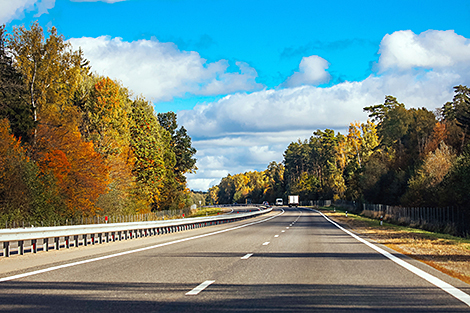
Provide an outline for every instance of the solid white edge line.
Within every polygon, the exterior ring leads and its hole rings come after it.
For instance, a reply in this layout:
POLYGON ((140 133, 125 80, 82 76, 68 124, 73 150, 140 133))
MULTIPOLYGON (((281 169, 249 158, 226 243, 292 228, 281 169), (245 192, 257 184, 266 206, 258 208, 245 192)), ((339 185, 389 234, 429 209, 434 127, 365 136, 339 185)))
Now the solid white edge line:
POLYGON ((470 306, 470 295, 453 286, 430 274, 406 262, 392 254, 373 244, 363 239, 349 231, 330 219, 321 212, 311 209, 320 214, 328 221, 337 227, 344 232, 378 252, 388 258, 392 261, 408 270, 429 282, 439 288, 453 296, 464 303, 468 306, 470 306))
POLYGON ((210 285, 216 281, 212 280, 209 280, 202 283, 190 291, 185 294, 186 295, 196 295, 198 294, 210 285))
POLYGON ((249 253, 249 254, 244 255, 246 256, 241 257, 241 259, 245 260, 249 258, 253 255, 253 253, 249 253))
POLYGON ((253 225, 257 224, 262 223, 275 218, 285 213, 285 211, 281 208, 282 212, 274 216, 258 221, 215 232, 182 239, 168 242, 147 247, 131 250, 109 255, 76 262, 56 266, 34 271, 6 277, 0 278, 0 282, 9 281, 26 277, 35 275, 60 269, 74 266, 84 264, 116 257, 134 253, 140 252, 157 248, 174 244, 191 240, 197 239, 230 231, 253 225))

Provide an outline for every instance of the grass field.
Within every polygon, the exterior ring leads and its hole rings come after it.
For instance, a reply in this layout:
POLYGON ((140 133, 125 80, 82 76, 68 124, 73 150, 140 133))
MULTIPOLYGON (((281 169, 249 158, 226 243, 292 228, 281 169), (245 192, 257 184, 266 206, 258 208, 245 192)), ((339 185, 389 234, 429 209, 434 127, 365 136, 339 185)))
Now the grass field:
POLYGON ((191 214, 187 217, 195 217, 210 216, 215 215, 222 214, 222 209, 220 208, 201 208, 191 212, 191 214))

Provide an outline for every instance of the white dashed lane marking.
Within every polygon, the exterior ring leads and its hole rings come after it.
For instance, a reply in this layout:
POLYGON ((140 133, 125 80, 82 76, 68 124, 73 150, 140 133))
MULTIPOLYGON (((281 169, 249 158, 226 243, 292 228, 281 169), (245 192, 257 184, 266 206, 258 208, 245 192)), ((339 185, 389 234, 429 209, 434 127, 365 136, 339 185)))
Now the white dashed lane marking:
POLYGON ((197 287, 186 293, 186 295, 196 295, 198 294, 210 285, 216 281, 212 280, 208 280, 197 286, 197 287))

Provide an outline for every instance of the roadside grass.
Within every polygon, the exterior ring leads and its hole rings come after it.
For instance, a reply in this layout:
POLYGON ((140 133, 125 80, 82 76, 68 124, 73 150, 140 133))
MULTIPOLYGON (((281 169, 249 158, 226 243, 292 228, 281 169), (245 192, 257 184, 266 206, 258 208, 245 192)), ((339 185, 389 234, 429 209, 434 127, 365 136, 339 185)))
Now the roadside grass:
POLYGON ((222 213, 222 209, 220 208, 198 208, 200 209, 192 210, 192 211, 188 216, 188 218, 199 217, 206 216, 210 216, 217 215, 222 213))
POLYGON ((330 218, 341 224, 346 226, 358 234, 364 235, 377 242, 408 256, 425 263, 449 275, 459 279, 470 284, 470 239, 461 238, 445 234, 437 233, 419 229, 392 224, 384 222, 381 227, 380 221, 348 212, 348 218, 345 214, 346 210, 338 207, 320 207, 319 210, 330 218))

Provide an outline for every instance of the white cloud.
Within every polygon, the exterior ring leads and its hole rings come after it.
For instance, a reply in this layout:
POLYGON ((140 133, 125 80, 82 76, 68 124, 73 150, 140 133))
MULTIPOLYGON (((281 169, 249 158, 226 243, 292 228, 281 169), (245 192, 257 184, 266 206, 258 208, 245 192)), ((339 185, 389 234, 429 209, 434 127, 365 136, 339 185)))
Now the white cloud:
POLYGON ((264 86, 255 82, 257 75, 256 71, 244 62, 235 63, 241 72, 226 72, 230 64, 225 60, 209 63, 196 52, 192 51, 180 51, 175 44, 160 42, 156 39, 127 42, 119 38, 112 38, 105 36, 95 38, 77 38, 69 40, 75 48, 82 47, 85 57, 91 61, 92 69, 99 74, 122 80, 123 84, 138 94, 142 94, 155 101, 167 101, 186 94, 199 95, 216 95, 232 93, 242 90, 253 90, 262 88, 264 86))
POLYGON ((242 132, 258 132, 313 129, 328 127, 340 127, 349 121, 363 118, 362 107, 383 99, 383 95, 375 90, 378 82, 371 78, 366 83, 348 82, 328 88, 320 88, 308 86, 276 90, 263 90, 249 94, 239 93, 228 96, 216 102, 197 106, 192 111, 181 111, 178 116, 182 124, 196 137, 202 137, 213 134, 221 135, 242 132))
POLYGON ((24 11, 29 11, 36 10, 37 12, 36 17, 49 12, 47 11, 55 6, 55 0, 6 0, 0 0, 0 24, 5 24, 17 18, 22 18, 24 15, 24 11))
POLYGON ((37 5, 37 9, 38 11, 35 17, 38 17, 42 15, 43 14, 48 14, 48 10, 54 8, 55 4, 55 0, 41 0, 37 5))
POLYGON ((459 66, 463 64, 468 67, 470 60, 470 40, 462 36, 458 35, 453 30, 443 31, 429 30, 418 35, 409 30, 404 31, 398 31, 384 37, 381 43, 379 53, 380 53, 379 68, 382 72, 389 69, 408 70, 414 68, 440 69, 459 66))
POLYGON ((302 58, 301 62, 299 66, 299 71, 294 73, 293 75, 288 78, 284 84, 284 86, 289 87, 295 87, 305 85, 316 85, 330 81, 330 74, 325 70, 329 67, 329 63, 324 59, 315 55, 310 56, 302 58))

